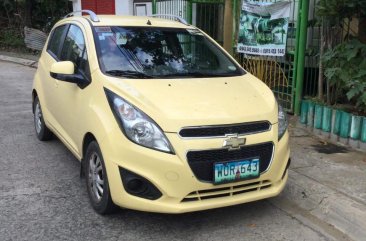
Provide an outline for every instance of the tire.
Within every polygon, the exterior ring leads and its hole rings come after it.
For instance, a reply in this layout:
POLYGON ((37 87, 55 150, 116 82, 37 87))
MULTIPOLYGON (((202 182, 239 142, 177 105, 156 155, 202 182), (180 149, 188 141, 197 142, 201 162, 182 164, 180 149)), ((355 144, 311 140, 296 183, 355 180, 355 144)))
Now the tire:
POLYGON ((87 190, 90 202, 95 211, 100 214, 104 215, 115 211, 116 207, 112 200, 109 187, 108 179, 105 167, 104 160, 97 142, 93 141, 89 145, 87 149, 84 161, 87 190))
POLYGON ((34 110, 34 124, 37 137, 40 141, 46 141, 51 139, 52 137, 52 133, 47 127, 44 120, 40 103, 38 97, 35 97, 33 106, 34 110))

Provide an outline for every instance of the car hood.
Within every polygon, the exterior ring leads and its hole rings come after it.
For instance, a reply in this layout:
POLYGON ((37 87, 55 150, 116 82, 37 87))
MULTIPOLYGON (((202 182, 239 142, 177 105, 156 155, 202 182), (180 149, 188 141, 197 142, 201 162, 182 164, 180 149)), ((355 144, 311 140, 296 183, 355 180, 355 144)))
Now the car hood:
POLYGON ((106 87, 134 105, 151 117, 165 132, 178 132, 182 127, 193 126, 218 125, 240 123, 266 120, 273 124, 277 122, 277 105, 273 93, 264 83, 248 73, 244 75, 236 77, 180 79, 125 79, 109 77, 106 87))

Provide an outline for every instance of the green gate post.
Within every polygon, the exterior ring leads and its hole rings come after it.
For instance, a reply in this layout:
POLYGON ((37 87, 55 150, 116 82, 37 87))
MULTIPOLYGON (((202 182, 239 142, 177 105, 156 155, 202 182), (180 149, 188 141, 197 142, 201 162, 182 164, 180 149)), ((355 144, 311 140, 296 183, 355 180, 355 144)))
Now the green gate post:
POLYGON ((187 0, 187 9, 186 16, 184 16, 184 13, 182 17, 190 24, 193 24, 193 4, 194 0, 187 0))
POLYGON ((297 85, 296 79, 297 71, 298 53, 299 46, 300 30, 300 26, 301 20, 300 22, 301 14, 301 6, 302 0, 299 0, 298 5, 298 11, 296 24, 295 43, 294 61, 293 64, 293 73, 292 84, 293 88, 292 92, 293 98, 292 102, 294 107, 295 98, 294 97, 296 89, 296 83, 297 85))
POLYGON ((153 14, 157 14, 157 7, 156 0, 152 0, 152 12, 153 14))
POLYGON ((303 84, 305 63, 305 55, 307 40, 307 32, 309 4, 309 0, 302 0, 298 3, 301 3, 301 9, 299 9, 300 13, 300 19, 297 20, 301 22, 296 26, 300 26, 299 33, 299 38, 297 42, 296 50, 295 55, 296 74, 295 105, 295 114, 298 115, 300 114, 300 106, 303 88, 303 84))

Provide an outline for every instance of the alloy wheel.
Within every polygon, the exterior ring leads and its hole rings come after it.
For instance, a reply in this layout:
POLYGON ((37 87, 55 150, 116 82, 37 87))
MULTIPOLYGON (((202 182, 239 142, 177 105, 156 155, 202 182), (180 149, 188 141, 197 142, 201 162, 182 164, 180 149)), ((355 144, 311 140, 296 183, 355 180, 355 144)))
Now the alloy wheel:
POLYGON ((100 202, 102 198, 104 190, 104 176, 102 164, 100 158, 96 152, 94 152, 91 156, 89 160, 89 164, 88 181, 91 192, 96 202, 100 202))
POLYGON ((34 117, 35 119, 35 126, 37 134, 39 134, 41 132, 42 128, 42 113, 39 102, 36 104, 34 117))

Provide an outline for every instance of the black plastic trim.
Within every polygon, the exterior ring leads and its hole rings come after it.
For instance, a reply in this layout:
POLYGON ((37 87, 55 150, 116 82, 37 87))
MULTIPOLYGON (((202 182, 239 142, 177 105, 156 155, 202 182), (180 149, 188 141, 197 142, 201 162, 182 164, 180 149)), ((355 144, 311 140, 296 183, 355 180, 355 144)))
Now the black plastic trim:
POLYGON ((139 175, 121 167, 119 167, 120 174, 121 178, 125 191, 131 195, 151 200, 155 200, 159 199, 162 195, 162 194, 158 188, 145 178, 139 175), (132 179, 137 179, 141 181, 146 185, 146 189, 141 192, 135 192, 131 191, 127 186, 127 184, 130 180, 134 180, 132 179))

